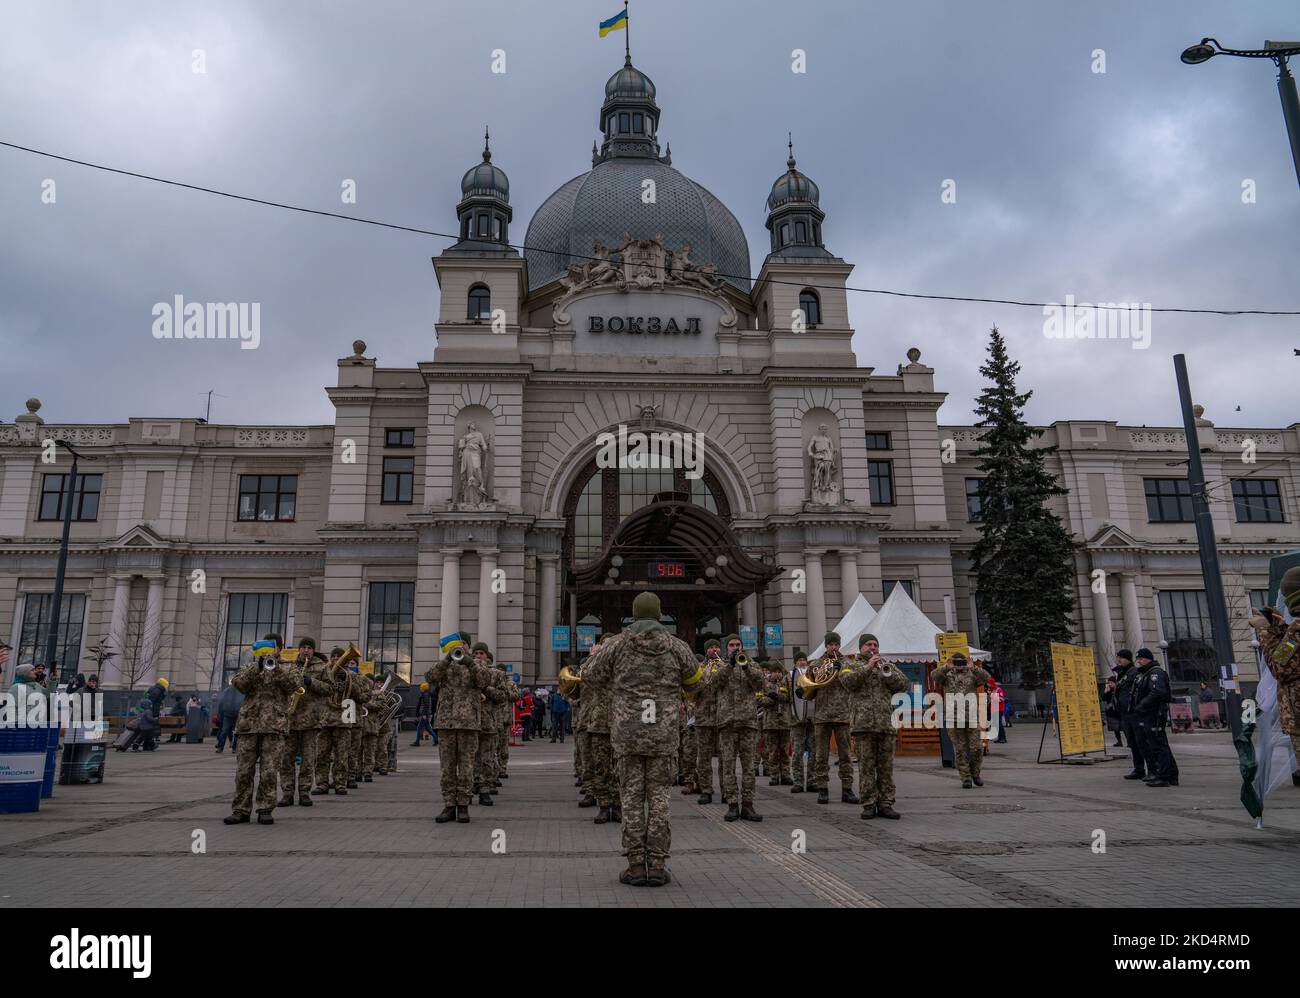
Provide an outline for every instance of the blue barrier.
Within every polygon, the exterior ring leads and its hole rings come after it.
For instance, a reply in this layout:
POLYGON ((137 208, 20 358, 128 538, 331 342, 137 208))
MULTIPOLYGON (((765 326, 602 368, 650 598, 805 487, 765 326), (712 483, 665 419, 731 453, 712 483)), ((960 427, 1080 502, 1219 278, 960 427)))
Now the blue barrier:
POLYGON ((38 811, 40 803, 43 771, 48 751, 49 729, 42 728, 0 728, 0 813, 21 813, 38 811))

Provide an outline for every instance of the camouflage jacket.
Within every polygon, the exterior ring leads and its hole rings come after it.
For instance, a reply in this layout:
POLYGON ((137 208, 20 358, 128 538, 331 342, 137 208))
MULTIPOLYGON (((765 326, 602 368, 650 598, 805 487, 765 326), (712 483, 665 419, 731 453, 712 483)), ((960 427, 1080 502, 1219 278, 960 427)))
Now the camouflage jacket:
POLYGON ((318 654, 304 666, 295 666, 303 670, 301 685, 306 692, 299 698, 296 708, 290 719, 290 726, 293 731, 318 729, 325 726, 328 715, 332 710, 329 706, 329 700, 334 690, 326 676, 328 665, 327 658, 318 654))
POLYGON ((697 727, 716 727, 718 723, 718 695, 719 687, 711 682, 710 677, 722 669, 726 660, 720 657, 716 659, 706 656, 702 666, 703 672, 699 687, 700 691, 695 701, 695 723, 697 727))
POLYGON ((706 673, 702 680, 716 690, 716 719, 719 727, 746 728, 757 729, 759 698, 765 687, 765 675, 762 669, 754 663, 745 668, 728 659, 720 668, 706 673))
POLYGON ((979 728, 981 717, 987 717, 987 708, 980 703, 978 690, 990 679, 988 672, 978 666, 972 665, 963 670, 941 665, 931 675, 932 682, 945 697, 945 709, 950 702, 948 696, 972 697, 976 699, 965 701, 975 709, 965 709, 964 714, 955 710, 945 710, 942 723, 948 728, 979 728))
POLYGON ((508 729, 513 726, 513 717, 514 705, 521 695, 519 689, 508 672, 500 671, 504 681, 503 688, 506 694, 506 698, 497 708, 497 724, 508 729))
POLYGON ((368 709, 368 713, 364 720, 363 729, 366 734, 375 735, 382 735, 382 728, 381 719, 387 705, 387 697, 381 694, 378 687, 371 685, 365 705, 368 709))
POLYGON ((483 690, 484 697, 479 730, 483 732, 496 732, 500 726, 499 720, 501 707, 514 701, 508 699, 508 683, 512 688, 513 684, 500 670, 490 667, 486 668, 490 674, 488 684, 483 690))
MULTIPOLYGON (((839 656, 837 660, 840 666, 840 670, 830 683, 818 690, 815 697, 815 711, 813 719, 816 724, 832 723, 837 724, 850 722, 852 718, 852 710, 851 695, 842 682, 853 671, 851 666, 843 656, 839 656)), ((816 665, 823 660, 809 664, 816 665)))
POLYGON ((689 646, 668 632, 658 621, 638 620, 626 628, 584 666, 582 673, 584 684, 593 688, 608 687, 611 695, 611 741, 614 751, 620 755, 672 756, 679 750, 676 717, 683 687, 689 688, 700 681, 700 669, 689 646))
POLYGON ((289 729, 288 709, 291 697, 300 684, 302 673, 297 666, 282 660, 276 660, 275 669, 265 669, 266 658, 254 658, 238 672, 232 680, 232 685, 246 695, 236 725, 236 734, 275 734, 288 735, 289 729))
POLYGON ((789 731, 791 727, 788 705, 790 696, 788 673, 782 670, 767 673, 765 677, 765 704, 762 711, 762 730, 767 731, 789 731))
POLYGON ((1282 731, 1289 735, 1300 735, 1300 650, 1285 661, 1287 650, 1280 647, 1284 641, 1292 641, 1300 644, 1300 619, 1288 625, 1276 621, 1258 632, 1263 659, 1278 684, 1278 705, 1282 731), (1275 652, 1279 662, 1272 660, 1275 652))
POLYGON ((585 723, 584 700, 583 691, 579 687, 570 699, 571 713, 571 726, 573 734, 585 733, 586 729, 585 723))
MULTIPOLYGON (((582 700, 584 707, 582 713, 582 724, 585 731, 608 735, 611 729, 610 706, 611 691, 608 686, 596 688, 590 688, 585 691, 582 700)), ((601 649, 587 658, 584 662, 580 673, 586 679, 586 674, 592 663, 607 651, 608 639, 606 645, 602 645, 601 649)))
POLYGON ((907 691, 908 679, 894 664, 889 666, 890 675, 884 677, 879 669, 867 666, 864 661, 840 682, 850 691, 852 699, 852 717, 849 728, 853 732, 887 733, 894 731, 892 698, 895 694, 907 691))
POLYGON ((479 730, 481 726, 483 697, 492 683, 491 671, 468 660, 458 664, 452 663, 450 657, 446 657, 427 671, 424 677, 431 687, 436 686, 439 690, 434 726, 437 730, 479 730))

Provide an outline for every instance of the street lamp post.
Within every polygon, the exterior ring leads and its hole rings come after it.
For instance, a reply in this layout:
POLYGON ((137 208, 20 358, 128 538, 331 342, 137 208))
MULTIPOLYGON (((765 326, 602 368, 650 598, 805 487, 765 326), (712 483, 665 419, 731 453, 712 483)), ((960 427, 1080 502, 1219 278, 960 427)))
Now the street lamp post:
POLYGON ((1277 84, 1298 182, 1300 182, 1300 99, 1297 95, 1296 82, 1288 67, 1288 57, 1300 54, 1300 42, 1286 42, 1266 41, 1264 49, 1248 50, 1238 50, 1225 48, 1214 38, 1203 38, 1201 42, 1185 49, 1181 55, 1182 62, 1189 65, 1199 65, 1220 54, 1251 58, 1266 58, 1272 60, 1278 68, 1278 79, 1277 84))
POLYGON ((82 457, 66 440, 53 441, 72 455, 72 463, 64 493, 63 522, 46 646, 45 663, 56 686, 59 678, 54 673, 54 663, 57 650, 58 634, 67 560, 73 504, 77 496, 78 462, 82 457))

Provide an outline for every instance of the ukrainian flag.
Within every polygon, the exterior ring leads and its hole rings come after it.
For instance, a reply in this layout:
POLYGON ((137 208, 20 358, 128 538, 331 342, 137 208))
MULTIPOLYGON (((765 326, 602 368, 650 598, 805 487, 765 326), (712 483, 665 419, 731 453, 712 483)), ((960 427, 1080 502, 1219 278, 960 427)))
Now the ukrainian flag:
POLYGON ((627 10, 625 9, 616 15, 604 21, 600 22, 599 29, 599 34, 602 38, 614 31, 627 28, 627 10))
POLYGON ((454 633, 440 638, 440 650, 444 655, 449 654, 452 649, 464 643, 460 638, 458 633, 454 633))

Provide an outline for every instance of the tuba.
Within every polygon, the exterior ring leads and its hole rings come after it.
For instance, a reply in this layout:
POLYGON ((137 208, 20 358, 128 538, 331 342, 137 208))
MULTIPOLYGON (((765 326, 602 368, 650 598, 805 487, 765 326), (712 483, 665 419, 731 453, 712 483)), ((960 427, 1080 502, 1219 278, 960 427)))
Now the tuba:
POLYGON ((810 701, 814 699, 818 691, 828 685, 838 673, 840 668, 838 660, 829 656, 824 656, 817 663, 796 678, 796 695, 800 700, 810 701))
POLYGON ((330 702, 330 706, 337 710, 342 710, 344 699, 354 699, 355 688, 351 673, 346 666, 360 659, 360 654, 359 650, 354 642, 349 642, 348 647, 335 664, 331 668, 327 678, 336 691, 330 702))
POLYGON ((561 668, 558 675, 559 683, 559 692, 567 699, 576 691, 582 682, 581 676, 566 665, 561 668))
POLYGON ((403 696, 389 688, 393 685, 394 673, 387 673, 380 689, 380 695, 384 698, 385 702, 381 719, 381 726, 385 726, 401 713, 406 705, 403 696))

